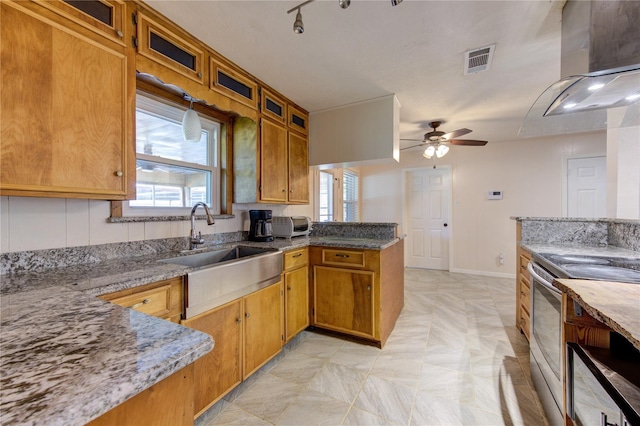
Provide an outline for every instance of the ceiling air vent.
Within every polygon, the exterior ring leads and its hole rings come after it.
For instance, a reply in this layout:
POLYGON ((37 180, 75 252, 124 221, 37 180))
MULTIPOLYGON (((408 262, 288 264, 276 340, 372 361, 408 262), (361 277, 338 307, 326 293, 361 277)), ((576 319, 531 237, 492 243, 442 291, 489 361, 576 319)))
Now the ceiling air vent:
POLYGON ((488 70, 490 66, 495 48, 495 44, 483 47, 465 52, 465 58, 464 75, 472 74, 488 70))

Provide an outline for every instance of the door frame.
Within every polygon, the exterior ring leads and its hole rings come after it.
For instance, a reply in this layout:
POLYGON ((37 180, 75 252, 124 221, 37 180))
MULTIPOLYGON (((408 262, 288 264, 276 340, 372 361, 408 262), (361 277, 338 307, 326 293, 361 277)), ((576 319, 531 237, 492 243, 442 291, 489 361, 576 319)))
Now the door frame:
MULTIPOLYGON (((449 221, 448 220, 449 234, 449 252, 448 271, 452 270, 454 248, 453 237, 453 201, 452 197, 453 189, 453 167, 450 165, 443 165, 441 166, 437 166, 437 169, 443 169, 447 170, 449 180, 448 197, 449 221)), ((407 182, 407 177, 408 173, 433 170, 435 166, 430 166, 428 167, 423 167, 403 168, 402 171, 402 226, 403 234, 408 237, 406 230, 409 222, 407 205, 408 197, 406 188, 407 182)), ((404 264, 407 265, 407 257, 410 250, 404 250, 404 264)))
POLYGON ((562 156, 562 193, 561 197, 562 211, 562 217, 568 217, 568 160, 590 158, 602 157, 607 158, 606 152, 593 152, 595 153, 584 154, 580 154, 568 155, 562 156))

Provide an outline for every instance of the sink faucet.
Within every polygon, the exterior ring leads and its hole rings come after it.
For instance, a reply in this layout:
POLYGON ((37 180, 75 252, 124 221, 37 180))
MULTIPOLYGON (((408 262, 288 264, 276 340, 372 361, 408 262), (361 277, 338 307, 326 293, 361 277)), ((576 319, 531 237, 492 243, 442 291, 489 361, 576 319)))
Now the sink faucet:
POLYGON ((191 222, 190 243, 190 250, 194 249, 200 244, 204 244, 204 240, 202 237, 201 232, 196 233, 195 226, 195 213, 198 207, 202 206, 205 210, 207 222, 208 225, 214 225, 215 221, 207 205, 202 202, 197 202, 193 207, 191 211, 190 218, 191 222))

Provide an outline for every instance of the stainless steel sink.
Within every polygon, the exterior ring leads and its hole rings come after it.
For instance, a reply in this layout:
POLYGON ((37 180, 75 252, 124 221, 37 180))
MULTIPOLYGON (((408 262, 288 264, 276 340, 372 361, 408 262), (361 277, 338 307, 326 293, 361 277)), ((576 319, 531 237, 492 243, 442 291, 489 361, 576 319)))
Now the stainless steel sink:
POLYGON ((245 246, 239 246, 229 249, 223 249, 159 260, 159 262, 184 265, 195 269, 187 274, 185 290, 185 319, 205 312, 279 281, 282 273, 282 252, 277 249, 270 249, 245 246))
POLYGON ((238 246, 233 248, 217 250, 165 259, 160 260, 160 262, 167 263, 178 264, 195 268, 210 266, 221 263, 238 259, 271 253, 279 251, 276 249, 260 248, 245 246, 238 246))

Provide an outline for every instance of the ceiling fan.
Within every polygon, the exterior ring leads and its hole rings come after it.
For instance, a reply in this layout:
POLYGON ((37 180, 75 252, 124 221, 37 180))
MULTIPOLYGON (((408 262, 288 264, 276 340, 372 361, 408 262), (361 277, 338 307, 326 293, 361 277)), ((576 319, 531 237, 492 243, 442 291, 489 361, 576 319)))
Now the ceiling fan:
MULTIPOLYGON (((400 149, 405 150, 423 146, 426 146, 423 156, 428 159, 432 158, 435 154, 437 158, 443 157, 449 150, 449 145, 484 146, 488 141, 464 139, 454 139, 472 132, 472 130, 464 128, 448 133, 436 129, 442 124, 442 121, 433 121, 428 124, 433 130, 424 134, 424 138, 419 144, 400 149)), ((416 139, 400 139, 411 141, 421 141, 416 139)))

